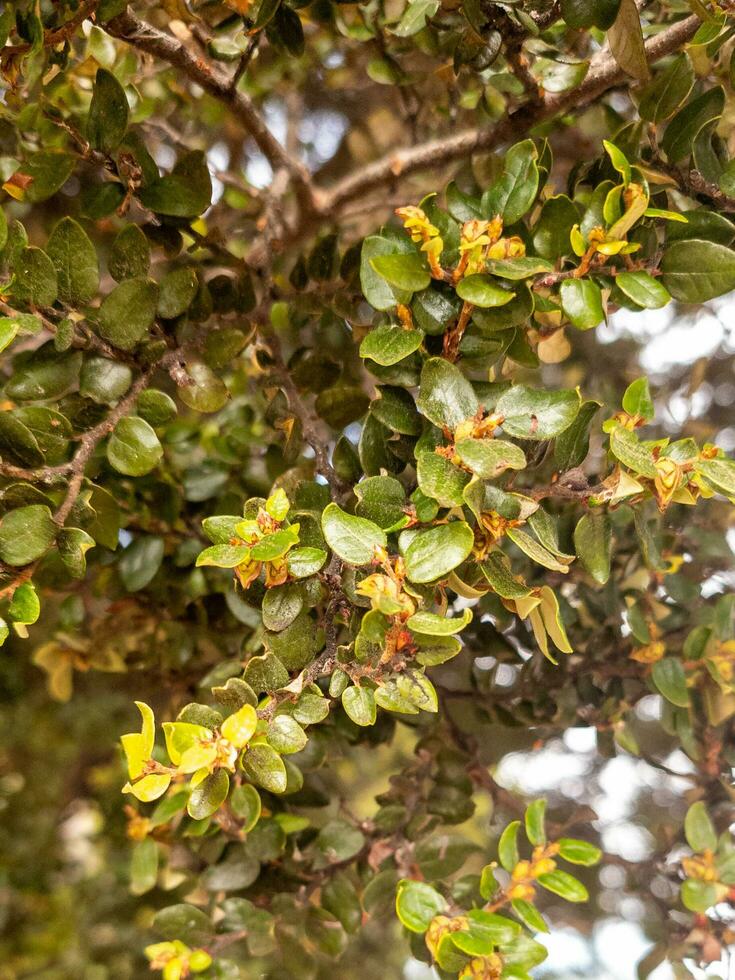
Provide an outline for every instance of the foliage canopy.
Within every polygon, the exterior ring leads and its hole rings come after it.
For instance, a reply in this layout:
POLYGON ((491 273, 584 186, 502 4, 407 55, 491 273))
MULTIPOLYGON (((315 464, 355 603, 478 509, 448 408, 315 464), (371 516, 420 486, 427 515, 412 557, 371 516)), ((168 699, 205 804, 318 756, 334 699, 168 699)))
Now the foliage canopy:
POLYGON ((396 971, 409 950, 443 977, 519 980, 544 973, 542 934, 565 923, 591 929, 616 868, 646 909, 651 950, 638 969, 642 979, 667 960, 677 978, 718 960, 731 941, 735 875, 731 773, 735 708, 735 602, 721 585, 731 556, 724 539, 735 497, 735 465, 704 425, 670 426, 664 393, 602 347, 609 316, 635 320, 676 303, 681 313, 735 290, 735 168, 726 128, 735 89, 731 3, 615 0, 472 0, 144 2, 18 0, 0 13, 0 183, 0 350, 4 351, 0 424, 0 633, 13 773, 34 784, 32 758, 58 739, 60 767, 91 737, 99 800, 114 866, 96 885, 66 884, 89 919, 123 924, 120 937, 63 954, 52 912, 38 942, 23 932, 52 866, 23 851, 25 788, 7 777, 13 843, 7 879, 21 925, 2 951, 11 976, 139 977, 145 960, 166 979, 370 975, 364 952, 396 971), (496 778, 502 760, 582 726, 595 732, 598 760, 640 758, 668 778, 665 804, 638 817, 653 841, 647 860, 604 852, 597 814, 559 781, 546 798, 526 798, 496 778), (48 694, 72 713, 55 715, 34 687, 29 661, 47 674, 48 694), (386 922, 404 939, 385 950, 386 922))

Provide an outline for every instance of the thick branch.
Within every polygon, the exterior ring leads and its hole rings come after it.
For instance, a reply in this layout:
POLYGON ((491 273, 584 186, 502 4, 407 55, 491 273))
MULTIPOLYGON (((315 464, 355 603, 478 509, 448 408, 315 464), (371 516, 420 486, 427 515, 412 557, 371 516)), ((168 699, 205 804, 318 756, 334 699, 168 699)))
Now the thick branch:
POLYGON ((105 29, 112 35, 136 48, 162 60, 177 68, 214 98, 227 105, 251 136, 274 170, 286 170, 289 174, 302 207, 308 211, 314 210, 314 197, 310 179, 306 167, 290 156, 268 128, 248 96, 237 89, 230 78, 200 57, 196 56, 176 38, 163 32, 141 20, 129 9, 106 23, 105 29))
MULTIPOLYGON (((547 93, 542 99, 526 102, 493 127, 468 129, 454 135, 391 153, 346 177, 325 194, 322 206, 324 212, 329 213, 381 185, 421 170, 468 157, 474 152, 492 150, 527 132, 535 126, 564 112, 585 108, 607 91, 629 80, 608 51, 603 49, 591 62, 586 78, 577 88, 557 94, 547 93)), ((648 61, 652 63, 677 50, 692 38, 701 22, 695 14, 674 24, 648 40, 645 45, 648 61)))

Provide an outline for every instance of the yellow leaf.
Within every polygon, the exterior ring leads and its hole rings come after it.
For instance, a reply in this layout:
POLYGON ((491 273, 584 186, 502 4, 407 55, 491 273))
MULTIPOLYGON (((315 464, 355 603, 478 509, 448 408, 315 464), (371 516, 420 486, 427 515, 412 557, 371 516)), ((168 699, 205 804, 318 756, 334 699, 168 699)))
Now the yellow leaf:
POLYGON ((152 773, 132 784, 129 782, 125 784, 122 791, 125 793, 130 793, 142 802, 150 802, 159 798, 168 788, 171 782, 171 776, 167 773, 160 774, 152 773))
POLYGON ((252 705, 246 704, 222 723, 221 728, 222 736, 238 748, 243 748, 252 737, 255 732, 258 720, 256 710, 252 705))
POLYGON ((178 766, 179 771, 183 773, 190 773, 202 768, 210 768, 216 759, 217 755, 217 750, 216 745, 212 742, 205 743, 199 742, 193 745, 182 754, 178 766))
POLYGON ((548 586, 542 586, 541 591, 541 598, 540 611, 544 626, 553 643, 561 652, 569 654, 573 652, 566 633, 560 614, 559 603, 552 589, 548 586))

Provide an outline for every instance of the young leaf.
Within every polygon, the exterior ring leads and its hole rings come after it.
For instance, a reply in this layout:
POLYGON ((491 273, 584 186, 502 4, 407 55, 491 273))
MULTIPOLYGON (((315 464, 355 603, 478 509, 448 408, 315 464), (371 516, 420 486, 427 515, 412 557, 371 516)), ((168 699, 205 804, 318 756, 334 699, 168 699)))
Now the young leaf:
POLYGON ((697 801, 690 806, 686 814, 684 827, 687 843, 695 852, 714 851, 717 847, 717 835, 703 801, 697 801))
POLYGON ((545 799, 541 798, 534 801, 526 808, 525 815, 525 825, 526 835, 531 843, 535 846, 546 844, 545 821, 545 814, 547 803, 545 799))

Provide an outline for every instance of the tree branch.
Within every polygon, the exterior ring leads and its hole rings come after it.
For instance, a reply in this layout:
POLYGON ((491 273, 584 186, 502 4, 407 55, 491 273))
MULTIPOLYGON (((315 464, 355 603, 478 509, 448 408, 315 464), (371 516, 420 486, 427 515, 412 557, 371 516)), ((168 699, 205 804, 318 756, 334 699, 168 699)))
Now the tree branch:
MULTIPOLYGON (((126 394, 102 421, 81 436, 78 448, 72 460, 54 467, 43 467, 37 470, 25 470, 0 463, 0 475, 47 482, 58 477, 69 476, 69 481, 64 498, 52 517, 61 528, 72 510, 82 488, 86 467, 101 440, 111 433, 120 419, 132 410, 141 392, 146 389, 158 368, 166 368, 180 357, 180 350, 170 350, 138 377, 126 394)), ((20 569, 7 569, 15 574, 10 582, 0 588, 0 599, 12 595, 18 586, 31 578, 41 558, 20 569)))
POLYGON ((317 471, 327 480, 333 500, 339 501, 348 490, 330 462, 328 446, 319 431, 317 419, 305 404, 286 364, 278 336, 271 327, 261 324, 257 331, 266 342, 274 359, 272 371, 287 398, 291 410, 301 424, 304 437, 314 452, 317 471))
MULTIPOLYGON (((584 81, 574 89, 560 93, 548 93, 540 100, 527 101, 493 127, 468 129, 454 135, 391 153, 346 177, 324 195, 321 204, 322 213, 329 213, 383 184, 418 171, 468 157, 474 152, 492 150, 527 132, 535 126, 564 112, 585 108, 607 91, 625 82, 627 77, 607 49, 593 58, 584 81)), ((672 25, 648 40, 645 45, 648 62, 652 63, 677 50, 693 36, 701 22, 698 16, 692 15, 672 25)))
POLYGON ((242 124, 275 171, 286 170, 290 177, 302 209, 308 212, 315 211, 315 195, 307 169, 301 162, 292 158, 270 131, 249 97, 232 84, 232 79, 200 57, 196 56, 176 38, 161 31, 140 19, 129 9, 103 25, 108 33, 138 49, 167 62, 179 70, 213 97, 229 107, 233 114, 242 124))

